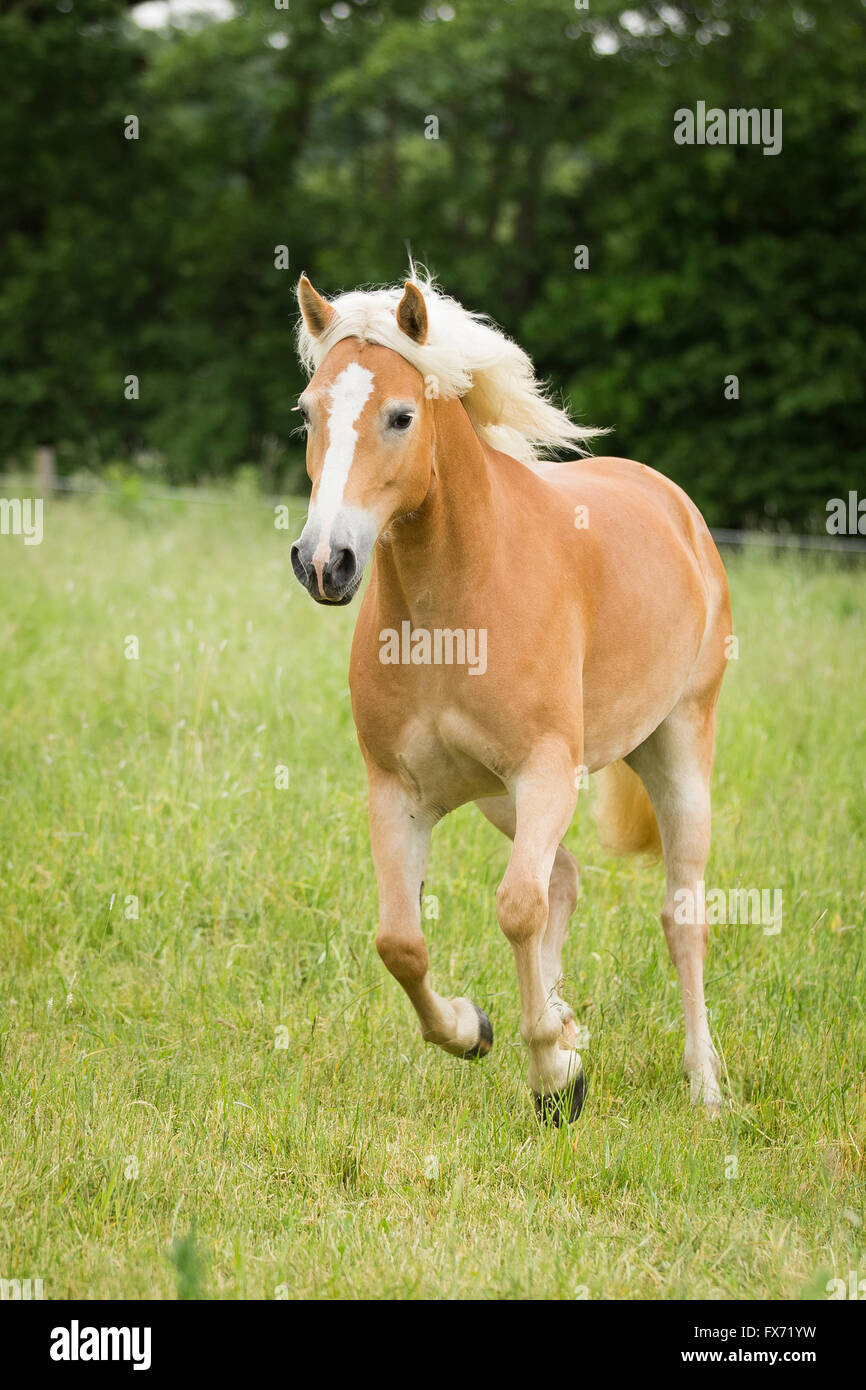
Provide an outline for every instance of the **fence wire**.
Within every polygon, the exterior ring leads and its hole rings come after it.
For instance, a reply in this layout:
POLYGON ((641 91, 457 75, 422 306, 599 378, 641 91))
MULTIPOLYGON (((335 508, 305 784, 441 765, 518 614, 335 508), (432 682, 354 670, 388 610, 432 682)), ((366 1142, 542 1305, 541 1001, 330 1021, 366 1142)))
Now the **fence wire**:
MULTIPOLYGON (((242 501, 269 508, 282 505, 302 511, 306 505, 305 500, 289 496, 207 491, 207 489, 178 487, 126 493, 122 487, 112 487, 98 480, 88 481, 61 477, 48 484, 43 482, 33 483, 33 489, 91 497, 118 498, 137 501, 178 501, 204 505, 235 506, 242 501)), ((838 536, 721 528, 710 528, 714 540, 720 546, 804 550, 850 555, 866 555, 866 537, 838 536)), ((11 475, 0 475, 0 486, 11 485, 20 489, 22 478, 11 475)))

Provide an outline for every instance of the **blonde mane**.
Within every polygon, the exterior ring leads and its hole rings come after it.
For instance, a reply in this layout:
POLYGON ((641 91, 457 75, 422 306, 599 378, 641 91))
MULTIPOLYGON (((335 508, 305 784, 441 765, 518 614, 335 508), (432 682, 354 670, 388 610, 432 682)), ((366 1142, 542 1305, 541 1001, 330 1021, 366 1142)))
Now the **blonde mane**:
POLYGON ((410 274, 425 300, 428 318, 428 336, 423 344, 414 343, 398 326, 395 315, 405 285, 343 293, 330 302, 336 311, 330 323, 317 339, 307 330, 302 318, 298 331, 298 350, 303 366, 311 375, 338 341, 351 336, 392 349, 414 366, 424 378, 429 394, 447 398, 460 397, 479 436, 490 445, 530 466, 541 460, 548 451, 565 449, 585 455, 585 441, 605 431, 580 426, 550 399, 527 354, 486 316, 470 312, 454 299, 445 295, 426 274, 418 275, 413 265, 410 274))

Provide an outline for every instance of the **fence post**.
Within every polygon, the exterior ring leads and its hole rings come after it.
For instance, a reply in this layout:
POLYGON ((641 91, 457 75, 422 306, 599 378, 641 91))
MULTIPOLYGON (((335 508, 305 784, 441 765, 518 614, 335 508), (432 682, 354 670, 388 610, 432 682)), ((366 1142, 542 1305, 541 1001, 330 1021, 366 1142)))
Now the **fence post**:
POLYGON ((57 479, 56 468, 56 451, 54 447, 49 445, 39 445, 35 451, 35 478, 38 492, 42 495, 51 494, 55 491, 57 479))

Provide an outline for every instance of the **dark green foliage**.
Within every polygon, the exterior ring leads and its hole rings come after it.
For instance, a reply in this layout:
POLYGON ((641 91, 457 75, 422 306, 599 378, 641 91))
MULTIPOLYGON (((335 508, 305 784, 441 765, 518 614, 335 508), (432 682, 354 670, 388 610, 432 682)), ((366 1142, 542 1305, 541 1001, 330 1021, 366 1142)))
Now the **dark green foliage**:
POLYGON ((3 7, 0 41, 8 78, 0 98, 3 281, 0 291, 0 454, 21 458, 37 443, 55 443, 66 466, 157 454, 173 481, 217 476, 247 461, 263 465, 269 484, 298 485, 302 471, 291 410, 300 381, 292 340, 295 276, 306 269, 323 292, 399 277, 409 245, 469 307, 488 312, 516 337, 583 420, 616 428, 602 448, 650 462, 683 483, 717 525, 784 519, 798 526, 823 526, 826 500, 863 483, 864 294, 866 127, 862 78, 866 8, 834 0, 720 0, 630 9, 601 0, 582 11, 570 0, 453 0, 453 6, 374 0, 324 8, 313 0, 292 0, 288 11, 252 1, 234 20, 163 33, 141 31, 120 0, 76 0, 67 11, 20 2, 3 7), (784 144, 775 157, 754 146, 677 146, 673 112, 700 102, 721 107, 782 108, 784 144), (124 399, 124 378, 139 377, 140 399, 124 399), (123 138, 128 114, 139 116, 139 140, 123 138), (589 270, 573 267, 578 245, 588 246, 589 270), (724 381, 739 378, 739 400, 725 400, 724 381), (275 268, 275 247, 289 249, 290 269, 275 268), (424 138, 430 116, 439 121, 439 139, 424 138))

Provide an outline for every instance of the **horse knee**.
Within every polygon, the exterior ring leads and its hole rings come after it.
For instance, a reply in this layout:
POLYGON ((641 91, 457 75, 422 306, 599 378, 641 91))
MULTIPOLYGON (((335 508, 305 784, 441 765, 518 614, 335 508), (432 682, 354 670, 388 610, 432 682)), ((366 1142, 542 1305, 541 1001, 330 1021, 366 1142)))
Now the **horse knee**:
POLYGON ((541 933, 546 925, 548 913, 548 895, 545 886, 532 879, 510 880, 506 874, 497 892, 497 914, 501 929, 508 940, 513 943, 518 943, 541 933))
POLYGON ((401 984, 410 984, 422 981, 428 972, 429 960, 425 938, 419 930, 382 924, 376 937, 376 947, 380 957, 388 970, 401 984))

